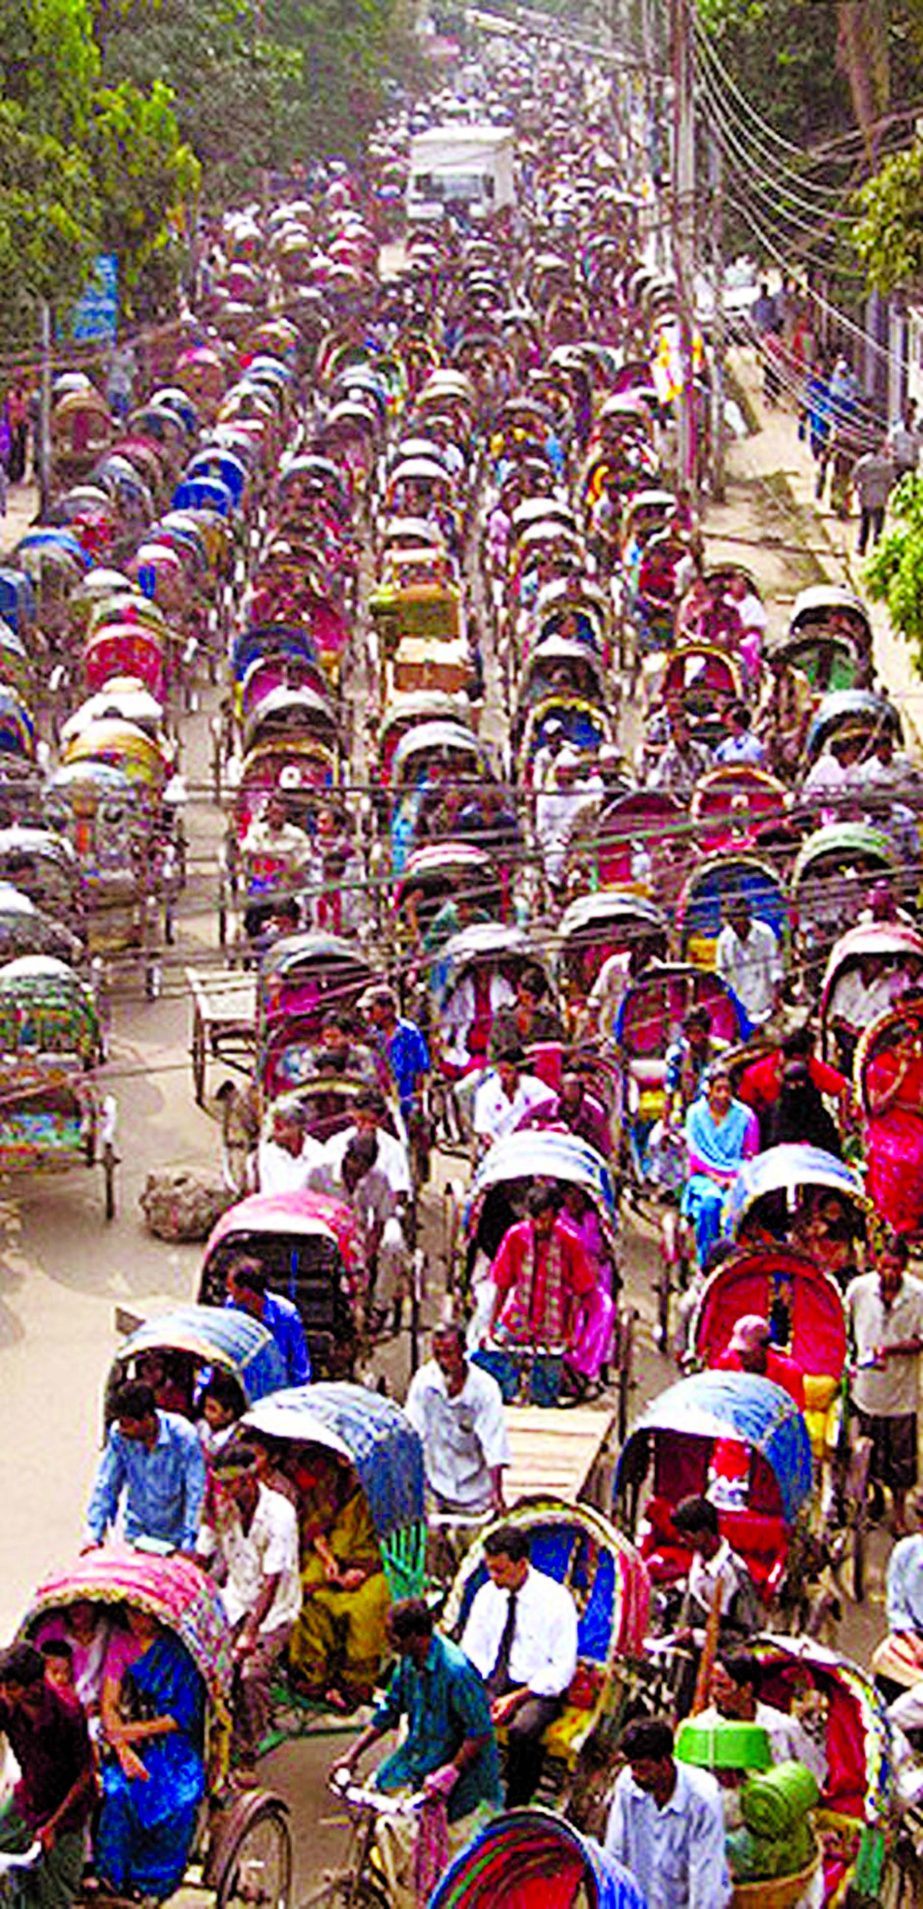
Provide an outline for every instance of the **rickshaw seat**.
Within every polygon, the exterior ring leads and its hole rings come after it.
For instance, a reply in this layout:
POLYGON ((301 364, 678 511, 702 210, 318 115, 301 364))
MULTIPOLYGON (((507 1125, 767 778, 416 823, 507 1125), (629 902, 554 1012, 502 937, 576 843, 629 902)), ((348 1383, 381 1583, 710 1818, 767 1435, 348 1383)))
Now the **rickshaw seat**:
POLYGON ((784 1569, 790 1536, 789 1527, 784 1519, 776 1515, 757 1512, 745 1509, 725 1511, 719 1513, 721 1533, 747 1564, 757 1588, 766 1595, 774 1592, 784 1569))
POLYGON ((644 1506, 644 1523, 638 1537, 639 1550, 654 1584, 668 1584, 677 1582, 687 1575, 692 1555, 691 1551, 680 1540, 672 1525, 672 1515, 675 1505, 665 1497, 654 1494, 644 1506))

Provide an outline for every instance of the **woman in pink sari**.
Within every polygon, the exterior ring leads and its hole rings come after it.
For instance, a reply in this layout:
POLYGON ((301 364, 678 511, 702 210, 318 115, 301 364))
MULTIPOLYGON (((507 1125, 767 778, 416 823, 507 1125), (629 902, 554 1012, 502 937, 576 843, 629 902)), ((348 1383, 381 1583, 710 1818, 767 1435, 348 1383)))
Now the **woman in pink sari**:
POLYGON ((875 1056, 869 1065, 866 1083, 869 1116, 866 1129, 867 1193, 894 1233, 913 1234, 923 1233, 923 1038, 918 1020, 902 1025, 891 1046, 875 1056))

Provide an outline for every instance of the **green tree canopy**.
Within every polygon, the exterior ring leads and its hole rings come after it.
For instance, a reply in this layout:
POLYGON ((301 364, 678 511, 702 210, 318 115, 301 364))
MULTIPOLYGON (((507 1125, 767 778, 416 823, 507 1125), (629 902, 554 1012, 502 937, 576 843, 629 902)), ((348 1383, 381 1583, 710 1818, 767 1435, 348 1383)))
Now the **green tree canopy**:
POLYGON ((891 500, 892 526, 881 539, 865 566, 864 575, 871 597, 886 604, 891 621, 912 646, 916 671, 923 675, 923 479, 911 476, 903 479, 891 500))
POLYGON ((860 216, 853 230, 853 242, 865 269, 869 285, 885 293, 923 278, 923 140, 917 139, 912 147, 889 157, 858 195, 860 216))

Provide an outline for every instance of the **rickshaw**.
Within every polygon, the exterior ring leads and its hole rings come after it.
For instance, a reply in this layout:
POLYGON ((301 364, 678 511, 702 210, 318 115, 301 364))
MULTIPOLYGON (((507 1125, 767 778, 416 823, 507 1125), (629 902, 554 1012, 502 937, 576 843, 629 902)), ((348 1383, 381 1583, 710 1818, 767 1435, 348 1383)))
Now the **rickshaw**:
POLYGON ((772 824, 781 822, 788 805, 788 792, 784 784, 768 772, 752 764, 722 764, 702 775, 693 792, 690 815, 698 826, 695 837, 712 853, 726 847, 747 847, 772 829, 772 824))
POLYGON ((450 839, 416 849, 406 859, 393 899, 394 928, 398 949, 418 950, 443 903, 460 892, 464 893, 474 908, 493 921, 506 922, 511 916, 510 871, 499 865, 492 854, 470 842, 450 839))
POLYGON ((31 704, 35 689, 34 665, 25 639, 6 622, 0 618, 0 680, 11 689, 27 704, 31 704))
POLYGON ((834 1022, 837 988, 843 978, 854 972, 865 959, 872 958, 885 973, 906 972, 908 985, 912 974, 919 975, 923 970, 923 935, 907 921, 896 920, 864 923, 847 929, 834 943, 829 955, 821 986, 819 1007, 821 1052, 824 1060, 833 1060, 835 1048, 841 1058, 851 1063, 844 1071, 851 1071, 852 1055, 845 1052, 834 1022))
POLYGON ((912 1238, 920 1232, 923 1195, 923 1098, 920 1061, 923 1050, 923 997, 918 984, 864 1030, 856 1050, 853 1077, 864 1120, 865 1189, 879 1225, 912 1238))
POLYGON ((658 963, 667 958, 670 924, 666 912, 646 896, 625 888, 605 887, 577 897, 565 910, 556 929, 556 968, 572 1021, 582 1012, 602 966, 611 957, 641 947, 658 963))
POLYGON ((111 443, 115 433, 115 426, 106 399, 89 384, 86 389, 67 392, 53 405, 50 421, 52 464, 57 486, 63 487, 88 475, 111 443))
POLYGON ((773 868, 755 855, 731 851, 705 857, 689 874, 676 903, 675 933, 679 958, 711 970, 715 964, 717 939, 725 923, 728 904, 733 897, 744 896, 750 905, 753 917, 770 926, 783 948, 788 936, 788 906, 784 888, 773 868))
POLYGON ((900 884, 901 858, 893 838, 883 830, 863 822, 847 821, 823 825, 804 840, 795 860, 790 881, 792 922, 797 950, 809 977, 817 985, 831 949, 845 921, 855 918, 866 900, 868 889, 876 878, 887 877, 900 884))
POLYGON ((355 943, 327 933, 304 933, 280 937, 264 955, 259 971, 257 1028, 262 1039, 274 1028, 297 1020, 304 1041, 310 1032, 319 1037, 322 1020, 330 1009, 350 1010, 376 977, 376 971, 366 955, 355 943))
POLYGON ((662 906, 676 898, 683 868, 688 858, 689 817, 677 798, 668 792, 641 788, 610 796, 585 830, 576 829, 568 849, 566 868, 580 869, 591 891, 610 887, 631 888, 640 893, 651 894, 662 906))
POLYGON ((763 1636, 751 1646, 761 1668, 759 1699, 784 1711, 804 1711, 817 1727, 822 1756, 820 1804, 811 1818, 822 1849, 824 1905, 837 1909, 853 1900, 909 1904, 916 1900, 919 1869, 909 1849, 910 1837, 900 1824, 906 1805, 900 1798, 898 1772, 902 1750, 874 1679, 866 1669, 809 1637, 763 1636), (908 1874, 904 1863, 911 1856, 908 1874))
POLYGON ((709 1012, 712 1036, 718 1041, 733 1047, 743 1042, 748 1030, 745 1013, 735 995, 716 974, 689 964, 668 964, 650 969, 628 986, 616 1016, 613 1036, 622 1071, 621 1108, 621 1171, 636 1192, 643 1190, 647 1178, 646 1145, 652 1125, 663 1116, 667 1050, 680 1034, 685 1016, 694 1007, 703 1007, 709 1012))
POLYGON ((80 967, 86 951, 79 939, 54 917, 37 908, 27 895, 9 883, 0 882, 0 962, 8 962, 23 955, 46 954, 66 962, 72 967, 80 967))
POLYGON ((670 652, 665 659, 659 656, 645 667, 644 699, 647 710, 675 701, 682 704, 696 740, 715 747, 724 737, 723 712, 727 705, 740 700, 742 693, 740 672, 735 658, 713 645, 702 642, 685 642, 682 646, 670 652))
MULTIPOLYGON (((548 1183, 564 1194, 575 1187, 594 1216, 599 1283, 592 1300, 594 1329, 600 1339, 610 1338, 601 1360, 601 1369, 614 1369, 620 1398, 620 1418, 624 1421, 631 1378, 632 1319, 614 1303, 621 1285, 617 1242, 618 1222, 615 1188, 607 1161, 589 1144, 564 1130, 531 1127, 511 1133, 492 1145, 475 1172, 462 1215, 452 1214, 450 1231, 464 1250, 464 1280, 473 1285, 481 1340, 483 1335, 481 1316, 488 1270, 509 1226, 521 1217, 527 1192, 535 1182, 548 1183)), ((475 1356, 495 1375, 507 1402, 554 1408, 562 1394, 564 1357, 560 1347, 483 1347, 475 1356)))
POLYGON ((93 760, 103 762, 123 771, 131 783, 143 791, 153 804, 160 795, 168 774, 168 764, 163 745, 134 724, 115 719, 103 718, 86 728, 62 751, 62 765, 93 760))
POLYGON ((49 955, 27 955, 0 966, 0 1173, 14 1174, 66 1169, 80 1163, 92 1167, 98 1159, 104 1174, 105 1218, 111 1221, 115 1211, 115 1138, 116 1106, 113 1096, 99 1094, 94 1075, 96 1066, 103 1057, 103 1041, 95 1002, 88 984, 66 963, 49 955))
POLYGON ((744 1164, 727 1193, 722 1214, 722 1237, 749 1248, 789 1245, 808 1252, 815 1262, 844 1282, 856 1271, 856 1254, 864 1240, 872 1209, 858 1174, 851 1167, 824 1150, 802 1143, 786 1143, 766 1149, 744 1164), (825 1229, 817 1239, 814 1228, 830 1201, 837 1211, 831 1235, 825 1229))
POLYGON ((584 1836, 556 1812, 537 1807, 507 1812, 484 1828, 443 1874, 430 1901, 430 1909, 491 1909, 499 1901, 515 1902, 518 1909, 570 1909, 577 1901, 593 1905, 593 1909, 644 1909, 644 1900, 628 1871, 591 1836, 584 1836))
POLYGON ((90 954, 105 957, 139 953, 143 961, 147 993, 156 992, 154 911, 161 904, 164 911, 164 940, 172 940, 172 909, 179 886, 179 872, 162 831, 158 831, 141 789, 122 770, 92 758, 68 763, 56 771, 47 788, 44 803, 45 819, 73 849, 78 859, 83 926, 90 954))
POLYGON ((811 1445, 805 1420, 788 1393, 768 1379, 742 1372, 708 1370, 680 1380, 654 1399, 633 1426, 618 1460, 613 1492, 617 1520, 637 1542, 655 1590, 676 1585, 687 1576, 692 1554, 672 1524, 672 1512, 690 1493, 710 1496, 718 1512, 721 1533, 747 1565, 761 1599, 770 1610, 783 1593, 796 1524, 806 1516, 814 1482, 811 1445), (641 1499, 650 1472, 650 1495, 641 1499))
POLYGON ((581 1800, 581 1765, 598 1770, 602 1760, 614 1764, 617 1730, 625 1707, 627 1666, 643 1654, 650 1599, 649 1576, 635 1548, 600 1511, 586 1504, 566 1505, 543 1494, 518 1504, 493 1526, 478 1532, 455 1577, 442 1618, 443 1629, 459 1640, 475 1597, 487 1578, 485 1543, 500 1525, 522 1531, 528 1536, 531 1567, 568 1587, 576 1603, 579 1617, 577 1666, 559 1716, 550 1724, 543 1739, 546 1755, 541 1789, 563 1814, 581 1800))
MULTIPOLYGON (((170 1390, 170 1409, 194 1418, 199 1385, 214 1371, 227 1372, 237 1379, 249 1406, 286 1385, 285 1366, 270 1330, 238 1309, 190 1304, 158 1315, 133 1327, 118 1349, 106 1383, 106 1418, 111 1418, 111 1402, 118 1387, 126 1380, 143 1376, 144 1361, 152 1354, 160 1357, 170 1390)), ((117 1314, 117 1326, 125 1316, 120 1310, 117 1314)))
POLYGON ((319 1193, 295 1193, 272 1195, 253 1195, 237 1202, 218 1221, 207 1241, 199 1280, 198 1301, 202 1305, 222 1306, 225 1298, 227 1266, 243 1252, 259 1261, 269 1274, 272 1285, 297 1305, 303 1322, 313 1369, 321 1376, 351 1377, 358 1351, 361 1295, 365 1268, 352 1211, 340 1201, 319 1193))
POLYGON ((188 1652, 204 1684, 206 1793, 188 1872, 190 1885, 213 1891, 217 1909, 242 1909, 256 1898, 269 1909, 286 1909, 291 1893, 292 1851, 287 1806, 278 1795, 260 1788, 237 1794, 228 1787, 232 1666, 231 1633, 219 1593, 208 1576, 191 1561, 176 1555, 153 1557, 139 1550, 98 1549, 40 1583, 21 1627, 22 1634, 35 1639, 49 1619, 78 1600, 107 1608, 137 1606, 151 1614, 188 1652))
POLYGON ((156 630, 139 622, 105 623, 90 633, 85 643, 82 660, 83 677, 87 692, 91 694, 102 691, 112 678, 133 678, 160 702, 164 702, 169 674, 169 643, 156 630))
POLYGON ((30 824, 26 826, 14 823, 0 830, 0 880, 12 883, 47 915, 52 915, 82 941, 86 938, 80 867, 73 845, 52 828, 30 824))
MULTIPOLYGON (((871 656, 873 634, 868 610, 860 598, 847 588, 827 583, 807 587, 796 597, 789 623, 789 641, 835 639, 845 638, 854 645, 862 656, 871 656)), ((825 686, 832 689, 839 687, 834 681, 825 686)))
POLYGON ((535 649, 553 638, 576 642, 600 655, 605 666, 610 660, 612 614, 610 601, 602 588, 590 579, 581 576, 554 580, 544 586, 537 597, 532 619, 535 633, 535 649))
POLYGON ((602 661, 577 640, 552 635, 532 649, 521 673, 511 723, 511 740, 514 748, 518 745, 533 709, 544 705, 549 698, 564 696, 591 706, 605 708, 613 693, 602 661))
POLYGON ((825 694, 814 713, 805 740, 804 753, 806 766, 813 764, 842 730, 861 739, 863 754, 867 754, 880 734, 889 733, 899 745, 902 734, 902 723, 899 709, 887 697, 864 690, 851 689, 825 694))
MULTIPOLYGON (((251 1433, 266 1441, 274 1460, 287 1470, 314 1447, 333 1454, 352 1468, 358 1480, 377 1536, 388 1593, 393 1600, 420 1595, 424 1588, 426 1535, 423 1456, 420 1439, 400 1406, 384 1395, 355 1384, 336 1380, 275 1391, 251 1406, 241 1422, 243 1434, 251 1433)), ((300 1696, 283 1674, 274 1692, 275 1731, 263 1747, 264 1752, 281 1742, 309 1733, 318 1723, 318 1702, 300 1696)), ((321 1728, 329 1727, 321 1712, 321 1728)))
POLYGON ((429 963, 425 1020, 434 1065, 447 1084, 486 1065, 494 1019, 500 1008, 512 1006, 515 1001, 515 981, 525 966, 544 966, 531 955, 525 930, 502 922, 475 921, 457 931, 432 952, 429 963))
POLYGON ((394 753, 403 735, 417 726, 434 722, 471 727, 471 713, 467 694, 451 694, 438 690, 425 689, 417 692, 393 696, 375 727, 378 774, 383 788, 390 783, 394 753))
POLYGON ((556 723, 564 732, 569 746, 583 753, 591 760, 603 746, 614 742, 614 728, 609 711, 604 702, 601 706, 556 690, 532 708, 527 717, 515 764, 517 782, 525 788, 531 787, 535 756, 547 741, 549 723, 556 723))

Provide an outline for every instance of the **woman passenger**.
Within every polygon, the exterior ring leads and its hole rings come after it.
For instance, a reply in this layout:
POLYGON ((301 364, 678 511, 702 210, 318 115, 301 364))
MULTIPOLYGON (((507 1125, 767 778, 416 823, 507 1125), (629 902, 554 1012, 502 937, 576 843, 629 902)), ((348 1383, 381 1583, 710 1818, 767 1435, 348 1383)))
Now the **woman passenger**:
POLYGON ((95 1839, 96 1868, 102 1882, 121 1897, 136 1892, 160 1902, 172 1895, 182 1882, 194 1836, 197 1811, 205 1790, 202 1680, 185 1648, 147 1612, 131 1606, 128 1611, 129 1632, 139 1655, 123 1670, 117 1657, 107 1669, 102 1698, 103 1739, 112 1754, 104 1760, 102 1801, 95 1839))

